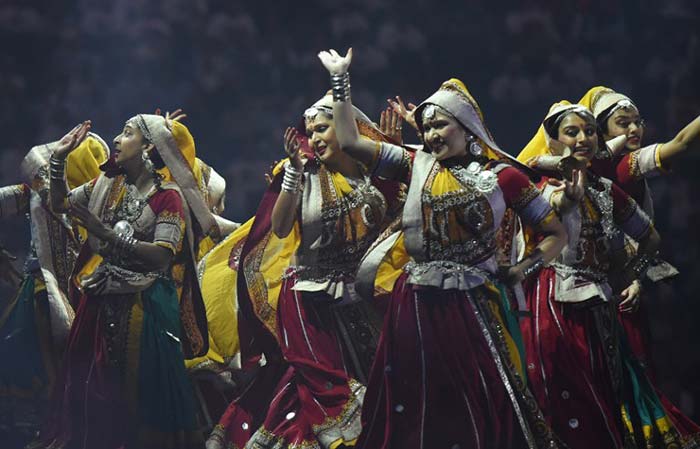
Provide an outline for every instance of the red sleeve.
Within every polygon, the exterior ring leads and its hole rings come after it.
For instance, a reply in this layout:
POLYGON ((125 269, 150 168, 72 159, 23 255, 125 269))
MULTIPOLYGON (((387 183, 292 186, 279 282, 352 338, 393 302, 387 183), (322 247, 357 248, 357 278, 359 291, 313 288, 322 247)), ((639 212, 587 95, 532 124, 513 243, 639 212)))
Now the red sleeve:
POLYGON ((641 174, 636 163, 636 158, 637 152, 630 152, 615 160, 617 162, 615 168, 616 172, 615 173, 617 182, 623 185, 633 183, 642 178, 641 174))
POLYGON ((533 184, 525 174, 513 167, 507 167, 498 172, 498 181, 503 194, 506 206, 513 209, 523 220, 527 224, 535 224, 539 223, 547 217, 552 211, 551 207, 547 201, 543 198, 538 187, 533 184))
POLYGON ((508 167, 501 170, 498 174, 498 183, 503 193, 505 202, 507 206, 517 210, 521 209, 535 197, 539 195, 539 191, 535 185, 531 183, 527 176, 513 167, 508 167))
POLYGON ((153 243, 167 248, 176 253, 181 249, 186 225, 182 198, 179 192, 173 189, 165 189, 152 196, 149 200, 149 205, 156 216, 156 222, 153 243))

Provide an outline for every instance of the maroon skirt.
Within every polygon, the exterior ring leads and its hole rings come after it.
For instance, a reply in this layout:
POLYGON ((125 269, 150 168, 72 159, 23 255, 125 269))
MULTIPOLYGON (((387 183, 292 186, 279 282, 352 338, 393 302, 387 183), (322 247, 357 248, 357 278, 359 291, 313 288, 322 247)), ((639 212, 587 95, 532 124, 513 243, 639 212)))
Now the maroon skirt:
POLYGON ((555 273, 552 268, 544 268, 537 277, 524 284, 530 317, 520 321, 525 346, 527 371, 531 389, 554 432, 572 448, 615 448, 622 446, 620 412, 608 364, 609 354, 617 350, 616 343, 595 323, 601 320, 595 315, 605 315, 614 320, 614 311, 610 304, 599 301, 571 304, 556 302, 554 298, 555 273))
POLYGON ((483 286, 465 292, 457 290, 421 289, 408 284, 405 272, 396 282, 385 319, 376 357, 372 369, 362 414, 363 432, 357 446, 369 449, 470 448, 505 448, 556 447, 536 405, 510 360, 503 336, 507 331, 497 318, 501 305, 499 294, 483 286))
POLYGON ((698 447, 698 426, 687 418, 660 393, 648 376, 642 364, 635 358, 637 354, 617 316, 614 304, 593 299, 578 303, 561 303, 555 301, 555 271, 548 267, 541 271, 538 277, 526 283, 527 301, 532 317, 520 322, 527 355, 527 367, 531 388, 552 429, 572 449, 598 447, 614 448, 618 447, 647 448, 698 447))
POLYGON ((354 377, 347 346, 340 334, 332 303, 327 295, 291 290, 296 279, 288 277, 283 284, 278 305, 278 339, 281 352, 281 360, 269 360, 246 390, 228 408, 209 438, 207 448, 243 447, 247 445, 258 448, 315 447, 336 447, 340 444, 353 445, 360 432, 360 412, 365 389, 354 377))

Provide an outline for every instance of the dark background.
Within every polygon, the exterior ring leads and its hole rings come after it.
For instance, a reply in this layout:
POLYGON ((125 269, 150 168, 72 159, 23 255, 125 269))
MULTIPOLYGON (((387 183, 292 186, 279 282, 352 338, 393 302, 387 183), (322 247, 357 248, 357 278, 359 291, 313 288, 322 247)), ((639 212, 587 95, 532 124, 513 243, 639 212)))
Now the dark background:
MULTIPOLYGON (((388 97, 397 94, 418 103, 451 76, 462 79, 479 102, 500 147, 515 154, 530 140, 550 104, 560 99, 578 100, 591 86, 604 84, 631 96, 647 120, 646 143, 668 140, 700 112, 700 1, 619 0, 459 1, 411 0, 384 2, 365 0, 333 0, 294 2, 207 0, 81 0, 57 1, 3 0, 0 9, 0 185, 19 182, 18 165, 30 146, 57 139, 81 120, 92 119, 94 130, 110 142, 128 118, 137 113, 183 108, 200 157, 215 167, 228 181, 227 216, 240 222, 252 216, 265 186, 262 175, 272 160, 282 158, 282 131, 329 88, 329 77, 315 55, 322 49, 355 47, 352 69, 353 101, 375 120, 388 97)), ((688 415, 700 420, 700 331, 700 303, 695 282, 700 278, 698 187, 699 154, 691 154, 675 167, 672 176, 652 181, 657 211, 657 225, 664 240, 664 255, 682 271, 674 283, 651 290, 647 303, 652 318, 655 364, 662 388, 688 415)), ((21 257, 28 249, 28 222, 24 219, 5 219, 0 226, 0 241, 21 257)), ((0 305, 13 293, 0 286, 0 305)), ((408 143, 416 139, 411 132, 405 133, 408 143)))

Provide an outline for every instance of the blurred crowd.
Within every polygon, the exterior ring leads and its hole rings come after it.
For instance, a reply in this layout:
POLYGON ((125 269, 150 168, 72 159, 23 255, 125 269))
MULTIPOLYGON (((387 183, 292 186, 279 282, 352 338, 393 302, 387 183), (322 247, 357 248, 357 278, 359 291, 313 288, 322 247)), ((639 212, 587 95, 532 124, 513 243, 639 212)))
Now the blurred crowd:
MULTIPOLYGON (((82 119, 92 119, 93 130, 109 141, 135 113, 184 108, 199 154, 228 180, 226 216, 240 222, 252 215, 265 187, 263 175, 272 161, 282 157, 282 135, 286 126, 298 124, 304 109, 327 91, 330 82, 316 55, 321 49, 354 47, 355 57, 351 69, 353 102, 376 120, 388 97, 398 95, 417 104, 450 76, 464 80, 481 106, 499 146, 516 155, 535 132, 550 104, 560 99, 578 100, 593 85, 609 86, 634 98, 647 122, 646 143, 667 140, 700 112, 700 2, 689 0, 479 0, 445 1, 309 0, 305 2, 247 2, 220 0, 117 0, 9 1, 0 2, 0 114, 3 139, 0 143, 0 185, 19 182, 18 164, 31 145, 57 139, 82 119)), ((681 275, 670 284, 648 290, 656 367, 663 390, 690 416, 700 420, 700 333, 694 319, 700 319, 700 301, 694 279, 700 279, 700 209, 697 205, 700 155, 692 155, 669 177, 652 182, 665 257, 679 267, 681 275)), ((18 219, 3 221, 0 241, 20 256, 27 250, 28 222, 18 219)), ((414 133, 405 132, 406 142, 416 141, 414 133)))

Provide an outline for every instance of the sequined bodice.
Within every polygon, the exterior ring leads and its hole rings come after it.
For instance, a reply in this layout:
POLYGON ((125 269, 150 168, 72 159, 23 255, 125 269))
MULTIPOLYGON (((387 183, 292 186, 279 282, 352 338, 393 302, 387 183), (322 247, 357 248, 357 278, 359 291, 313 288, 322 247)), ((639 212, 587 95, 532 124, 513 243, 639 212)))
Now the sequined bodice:
POLYGON ((573 260, 568 261, 572 268, 603 274, 609 272, 611 260, 610 256, 611 240, 623 237, 613 220, 613 201, 609 186, 600 183, 593 186, 587 186, 585 196, 578 205, 581 218, 581 228, 573 260))
POLYGON ((305 195, 305 201, 311 203, 302 205, 302 243, 297 252, 297 263, 304 268, 300 272, 300 278, 317 280, 341 277, 353 277, 362 256, 379 234, 387 207, 385 199, 380 191, 367 178, 355 180, 345 178, 353 190, 341 194, 334 184, 333 178, 328 171, 322 169, 307 179, 305 189, 317 189, 316 195, 305 195), (318 203, 308 198, 317 198, 318 203))
POLYGON ((426 253, 426 260, 437 261, 449 261, 469 265, 477 264, 494 254, 496 246, 495 236, 496 224, 502 217, 496 217, 488 197, 497 187, 497 177, 495 173, 483 169, 477 162, 468 167, 454 166, 447 168, 438 164, 434 165, 423 188, 422 197, 423 229, 424 249, 426 253), (459 189, 438 193, 434 188, 434 184, 439 177, 452 177, 459 182, 459 189))

